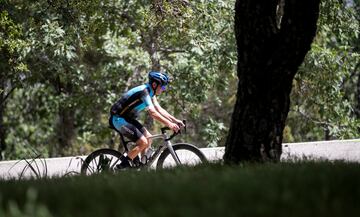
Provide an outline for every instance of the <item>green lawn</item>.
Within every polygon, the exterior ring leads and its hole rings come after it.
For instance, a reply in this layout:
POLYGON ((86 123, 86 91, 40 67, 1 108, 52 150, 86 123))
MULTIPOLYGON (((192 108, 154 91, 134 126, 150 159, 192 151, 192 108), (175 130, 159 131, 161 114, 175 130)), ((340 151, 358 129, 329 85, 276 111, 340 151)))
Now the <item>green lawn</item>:
POLYGON ((0 181, 0 194, 2 198, 2 207, 0 215, 15 216, 21 216, 26 212, 34 214, 29 216, 89 217, 126 216, 141 217, 152 216, 156 217, 191 216, 282 216, 290 217, 297 216, 301 217, 310 216, 360 216, 360 164, 339 163, 291 163, 269 164, 248 164, 233 167, 217 165, 211 165, 194 168, 180 168, 171 170, 155 171, 130 171, 113 175, 109 174, 87 177, 78 176, 45 180, 13 181, 0 181), (38 194, 35 205, 31 202, 35 192, 38 194), (14 215, 15 211, 20 211, 19 215, 14 215), (46 215, 45 211, 49 211, 52 215, 46 215), (18 204, 18 210, 14 204, 18 204))

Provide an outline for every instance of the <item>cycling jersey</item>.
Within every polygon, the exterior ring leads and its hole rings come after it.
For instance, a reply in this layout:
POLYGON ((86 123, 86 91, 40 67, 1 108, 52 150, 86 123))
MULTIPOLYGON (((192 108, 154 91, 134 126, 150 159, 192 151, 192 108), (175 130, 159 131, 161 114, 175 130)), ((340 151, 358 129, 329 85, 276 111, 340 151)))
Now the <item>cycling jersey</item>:
POLYGON ((111 113, 109 121, 110 126, 115 129, 124 136, 135 142, 143 136, 146 130, 135 118, 138 116, 139 112, 151 106, 154 106, 151 98, 154 97, 154 91, 150 88, 149 84, 145 84, 140 86, 133 88, 124 94, 111 108, 110 113, 111 113))
POLYGON ((137 117, 140 111, 144 110, 146 108, 150 108, 148 107, 153 106, 152 99, 150 98, 154 97, 154 92, 148 83, 143 85, 133 88, 127 92, 111 107, 111 112, 110 110, 111 115, 115 115, 129 119, 132 119, 137 117))

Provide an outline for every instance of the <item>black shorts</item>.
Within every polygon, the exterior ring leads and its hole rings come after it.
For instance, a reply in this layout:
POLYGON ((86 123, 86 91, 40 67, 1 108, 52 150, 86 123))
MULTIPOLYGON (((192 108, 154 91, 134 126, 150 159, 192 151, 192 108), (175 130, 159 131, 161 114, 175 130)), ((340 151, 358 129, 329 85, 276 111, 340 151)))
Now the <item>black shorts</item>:
POLYGON ((146 129, 144 126, 135 119, 126 119, 122 117, 115 115, 114 114, 111 118, 112 124, 122 135, 134 142, 135 142, 143 136, 144 136, 146 129))

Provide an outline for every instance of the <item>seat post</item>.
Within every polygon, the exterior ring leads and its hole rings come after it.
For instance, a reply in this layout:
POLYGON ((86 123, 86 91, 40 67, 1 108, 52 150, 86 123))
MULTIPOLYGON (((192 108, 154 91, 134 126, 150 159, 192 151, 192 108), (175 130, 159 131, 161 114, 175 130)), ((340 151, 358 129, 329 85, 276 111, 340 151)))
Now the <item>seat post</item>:
POLYGON ((128 145, 127 147, 128 142, 125 141, 124 137, 120 131, 116 130, 119 134, 120 136, 121 142, 124 147, 126 152, 129 152, 128 145))

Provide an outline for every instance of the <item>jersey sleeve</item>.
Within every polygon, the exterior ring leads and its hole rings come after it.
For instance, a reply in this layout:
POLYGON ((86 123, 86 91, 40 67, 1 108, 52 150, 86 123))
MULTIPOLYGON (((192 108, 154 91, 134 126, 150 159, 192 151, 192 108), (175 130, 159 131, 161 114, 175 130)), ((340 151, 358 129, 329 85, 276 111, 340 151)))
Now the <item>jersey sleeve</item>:
POLYGON ((146 110, 150 108, 150 107, 154 107, 154 105, 150 96, 149 92, 148 92, 145 88, 144 93, 142 96, 142 101, 144 104, 146 110))

